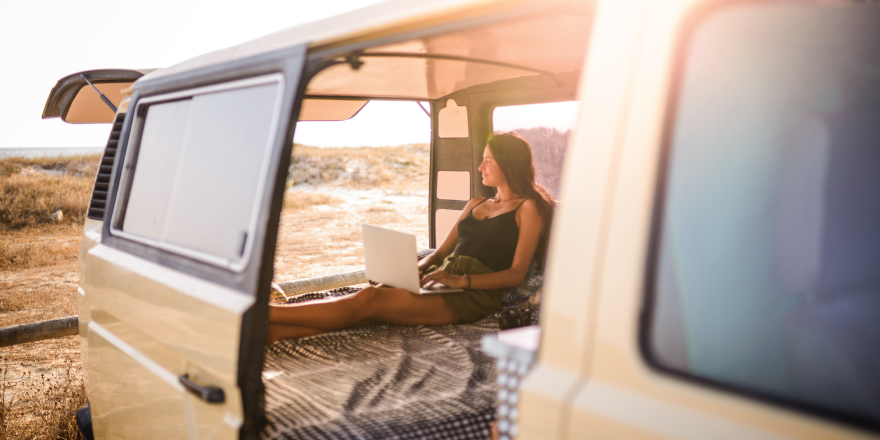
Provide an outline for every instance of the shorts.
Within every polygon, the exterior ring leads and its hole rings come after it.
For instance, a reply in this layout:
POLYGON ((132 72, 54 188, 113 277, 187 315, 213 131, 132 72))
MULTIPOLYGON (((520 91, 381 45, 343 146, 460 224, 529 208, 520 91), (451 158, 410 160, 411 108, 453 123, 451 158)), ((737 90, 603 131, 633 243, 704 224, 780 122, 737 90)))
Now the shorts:
MULTIPOLYGON (((501 296, 503 289, 482 290, 478 289, 466 289, 462 292, 451 293, 440 295, 444 300, 460 324, 471 323, 496 313, 502 310, 501 296)), ((475 258, 453 254, 446 257, 439 269, 452 275, 462 275, 466 274, 473 275, 485 274, 495 272, 475 258)), ((436 270, 437 266, 432 266, 428 270, 436 270)))

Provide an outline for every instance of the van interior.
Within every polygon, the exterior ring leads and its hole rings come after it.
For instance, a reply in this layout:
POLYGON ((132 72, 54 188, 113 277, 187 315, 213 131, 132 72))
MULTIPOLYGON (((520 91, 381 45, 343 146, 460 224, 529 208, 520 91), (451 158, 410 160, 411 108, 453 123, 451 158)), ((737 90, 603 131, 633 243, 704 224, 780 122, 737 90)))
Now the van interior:
MULTIPOLYGON (((586 49, 592 12, 582 7, 569 6, 479 22, 448 24, 345 47, 319 48, 309 57, 307 84, 301 106, 275 257, 275 277, 286 291, 272 300, 290 303, 349 295, 365 285, 359 223, 369 223, 416 234, 421 257, 442 242, 469 199, 493 195, 493 189, 482 185, 478 169, 489 133, 510 130, 523 136, 533 147, 537 178, 558 200, 567 139, 578 115, 577 88, 586 49), (303 145, 296 136, 306 124, 338 124, 342 131, 373 103, 390 101, 430 117, 430 144, 383 148, 320 149, 303 145), (402 178, 382 178, 382 168, 397 166, 412 170, 402 178), (309 237, 333 243, 317 256, 309 237)), ((481 351, 480 337, 500 330, 497 315, 469 324, 438 327, 405 327, 377 324, 293 340, 281 340, 266 348, 263 372, 267 425, 262 434, 266 438, 487 438, 496 413, 496 361, 481 351)), ((530 324, 539 322, 535 294, 540 288, 541 268, 534 264, 528 281, 532 288, 510 289, 503 299, 505 307, 526 310, 530 324)), ((398 121, 388 120, 388 130, 393 130, 398 121)))

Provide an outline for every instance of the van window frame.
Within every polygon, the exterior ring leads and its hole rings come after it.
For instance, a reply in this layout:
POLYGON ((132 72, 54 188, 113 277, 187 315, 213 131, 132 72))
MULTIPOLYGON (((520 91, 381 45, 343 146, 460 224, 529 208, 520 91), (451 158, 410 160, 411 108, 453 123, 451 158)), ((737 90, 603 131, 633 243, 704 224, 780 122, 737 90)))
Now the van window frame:
MULTIPOLYGON (((642 360, 653 371, 689 384, 771 405, 781 409, 798 411, 802 416, 811 416, 864 429, 875 433, 880 432, 880 423, 867 418, 810 404, 805 402, 687 373, 665 365, 654 356, 650 339, 653 322, 652 317, 655 307, 655 292, 658 282, 661 243, 668 185, 672 144, 684 80, 684 73, 689 53, 689 45, 700 26, 714 15, 732 6, 755 4, 781 3, 785 0, 776 0, 760 3, 756 0, 717 0, 695 6, 683 14, 674 39, 669 80, 665 87, 668 93, 664 108, 662 128, 659 146, 658 162, 646 255, 642 292, 642 300, 638 318, 637 343, 642 360)), ((802 4, 817 4, 808 0, 800 0, 802 4)))
MULTIPOLYGON (((118 193, 118 202, 114 203, 109 221, 112 234, 136 242, 226 269, 238 273, 245 269, 253 251, 255 231, 258 223, 261 205, 258 198, 251 207, 251 218, 247 232, 249 238, 246 242, 242 254, 238 260, 232 260, 203 251, 192 249, 185 246, 163 242, 124 231, 122 227, 137 167, 138 155, 145 122, 145 114, 151 105, 170 103, 212 93, 231 91, 266 85, 277 85, 278 89, 269 130, 269 146, 263 152, 265 156, 260 168, 260 176, 267 176, 271 161, 269 155, 280 125, 281 106, 286 85, 283 74, 274 73, 173 92, 146 97, 139 100, 133 108, 134 126, 130 133, 128 141, 129 146, 124 153, 123 163, 127 171, 121 177, 118 193)), ((267 182, 262 178, 258 183, 255 192, 258 197, 266 191, 267 182)))

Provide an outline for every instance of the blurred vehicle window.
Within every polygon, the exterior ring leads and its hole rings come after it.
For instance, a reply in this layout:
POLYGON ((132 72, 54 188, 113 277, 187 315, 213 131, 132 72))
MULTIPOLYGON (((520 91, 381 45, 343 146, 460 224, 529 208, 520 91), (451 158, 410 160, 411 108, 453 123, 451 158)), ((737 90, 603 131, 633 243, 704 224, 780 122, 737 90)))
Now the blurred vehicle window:
POLYGON ((515 132, 528 141, 533 150, 537 181, 546 187, 553 196, 558 198, 559 183, 569 134, 576 124, 580 108, 579 101, 560 102, 496 107, 493 112, 493 132, 515 132))
POLYGON ((674 119, 668 143, 668 160, 649 290, 651 308, 643 332, 649 358, 662 368, 868 426, 880 425, 880 190, 880 5, 837 2, 830 6, 809 2, 744 3, 715 10, 702 18, 684 47, 674 119))

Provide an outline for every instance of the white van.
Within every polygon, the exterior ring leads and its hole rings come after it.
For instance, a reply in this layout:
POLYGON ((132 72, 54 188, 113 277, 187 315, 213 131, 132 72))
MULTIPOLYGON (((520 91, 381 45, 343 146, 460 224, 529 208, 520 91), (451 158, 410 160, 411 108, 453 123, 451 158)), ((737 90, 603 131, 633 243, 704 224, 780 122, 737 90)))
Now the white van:
MULTIPOLYGON (((80 336, 95 438, 487 438, 498 405, 513 423, 497 427, 501 438, 540 439, 859 439, 880 437, 880 153, 880 4, 870 0, 610 0, 606 1, 444 0, 420 2, 392 1, 287 30, 119 82, 133 82, 130 97, 122 98, 85 227, 80 260, 80 336), (431 247, 441 240, 468 198, 488 194, 476 171, 497 107, 579 100, 580 114, 565 153, 540 310, 541 338, 536 363, 515 392, 495 396, 495 364, 480 355, 478 337, 498 330, 491 320, 458 329, 425 329, 434 354, 398 357, 369 350, 373 333, 339 332, 323 345, 264 345, 267 308, 282 201, 297 120, 345 120, 372 99, 429 101, 432 124, 429 217, 431 247), (403 370, 446 374, 427 393, 403 370), (288 366, 265 375, 266 363, 288 366)), ((47 116, 74 115, 72 93, 47 116)), ((385 330, 405 343, 418 340, 417 330, 385 330)))

